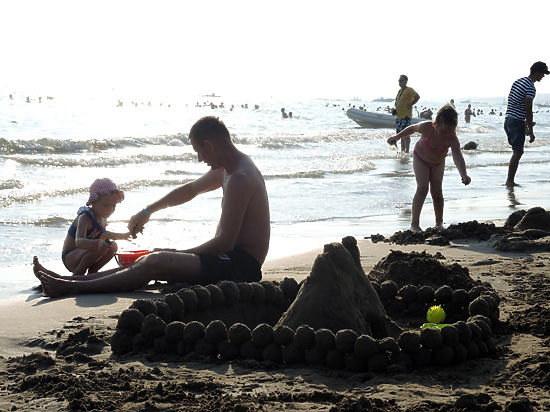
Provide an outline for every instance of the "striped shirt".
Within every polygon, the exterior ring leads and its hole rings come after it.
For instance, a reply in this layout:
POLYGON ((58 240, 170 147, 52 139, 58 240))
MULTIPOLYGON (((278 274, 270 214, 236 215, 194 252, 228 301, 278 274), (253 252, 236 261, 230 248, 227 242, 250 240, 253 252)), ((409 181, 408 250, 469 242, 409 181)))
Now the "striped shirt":
POLYGON ((525 103, 526 99, 534 99, 536 94, 534 83, 529 77, 524 77, 515 81, 512 86, 508 98, 508 102, 506 116, 515 119, 525 121, 526 117, 526 105, 525 103))

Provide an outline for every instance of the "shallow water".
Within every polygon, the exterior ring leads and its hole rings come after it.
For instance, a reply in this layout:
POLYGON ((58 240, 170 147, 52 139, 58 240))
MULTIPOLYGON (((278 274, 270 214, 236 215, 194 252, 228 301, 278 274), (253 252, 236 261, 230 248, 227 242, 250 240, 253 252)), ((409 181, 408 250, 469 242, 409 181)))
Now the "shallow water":
MULTIPOLYGON (((10 101, 6 94, 0 101, 5 110, 0 114, 0 218, 0 298, 17 293, 36 283, 29 265, 33 255, 38 255, 46 266, 65 273, 60 257, 62 242, 77 209, 86 202, 88 187, 95 178, 109 176, 125 191, 126 197, 110 220, 110 230, 123 231, 130 216, 170 190, 199 176, 207 170, 207 166, 199 163, 186 137, 190 126, 202 115, 217 115, 226 123, 238 147, 252 157, 264 175, 270 199, 272 226, 272 239, 268 259, 302 252, 348 235, 361 237, 376 233, 388 234, 408 228, 415 185, 411 157, 390 149, 385 141, 393 132, 388 129, 362 129, 344 115, 346 107, 363 105, 372 110, 387 103, 316 99, 284 102, 271 99, 248 101, 226 98, 200 98, 200 102, 211 100, 218 105, 223 100, 226 108, 195 107, 196 101, 161 103, 116 106, 116 100, 107 98, 72 100, 62 97, 28 103, 20 96, 10 101), (294 113, 294 119, 280 119, 281 106, 294 113)), ((468 220, 504 219, 514 210, 539 205, 547 208, 550 190, 548 181, 550 114, 545 107, 535 114, 537 140, 526 147, 517 176, 521 186, 511 192, 503 187, 511 153, 502 129, 503 117, 485 114, 472 119, 472 124, 459 124, 458 133, 462 144, 472 140, 480 144, 477 151, 463 153, 473 184, 464 188, 450 156, 447 157, 444 183, 445 207, 445 224, 468 220)), ((187 248, 212 237, 220 211, 221 191, 199 196, 191 203, 156 213, 143 235, 132 241, 119 241, 120 249, 127 250, 168 246, 187 248)), ((473 104, 474 109, 506 111, 502 98, 473 104)), ((423 227, 433 225, 433 210, 429 195, 420 220, 423 227)), ((445 102, 421 102, 434 109, 445 102)), ((458 102, 457 111, 463 112, 467 104, 458 102)))

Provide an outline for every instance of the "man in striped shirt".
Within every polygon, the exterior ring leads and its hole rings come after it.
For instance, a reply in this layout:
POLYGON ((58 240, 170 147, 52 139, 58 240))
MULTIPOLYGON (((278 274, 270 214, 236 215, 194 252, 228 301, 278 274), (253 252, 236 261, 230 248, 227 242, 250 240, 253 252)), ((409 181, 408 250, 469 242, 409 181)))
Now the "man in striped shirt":
POLYGON ((532 111, 533 103, 536 93, 534 83, 541 80, 546 75, 550 73, 546 64, 540 61, 533 64, 530 69, 530 75, 516 80, 513 84, 508 97, 508 102, 504 127, 509 143, 512 146, 513 154, 509 162, 508 175, 505 185, 510 188, 517 185, 514 180, 519 163, 520 158, 522 157, 526 133, 530 136, 529 143, 531 143, 536 139, 533 131, 533 116, 532 111))

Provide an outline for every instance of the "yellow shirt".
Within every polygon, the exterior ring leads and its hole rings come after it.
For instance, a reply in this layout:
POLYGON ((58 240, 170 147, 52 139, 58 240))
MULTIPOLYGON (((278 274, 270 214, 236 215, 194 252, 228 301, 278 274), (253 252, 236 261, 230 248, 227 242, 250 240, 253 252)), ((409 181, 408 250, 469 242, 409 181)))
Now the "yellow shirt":
POLYGON ((395 104, 397 113, 396 114, 396 118, 403 118, 407 117, 412 118, 412 108, 407 107, 414 99, 415 94, 416 94, 415 90, 410 87, 405 87, 404 89, 400 89, 396 97, 396 102, 395 104))

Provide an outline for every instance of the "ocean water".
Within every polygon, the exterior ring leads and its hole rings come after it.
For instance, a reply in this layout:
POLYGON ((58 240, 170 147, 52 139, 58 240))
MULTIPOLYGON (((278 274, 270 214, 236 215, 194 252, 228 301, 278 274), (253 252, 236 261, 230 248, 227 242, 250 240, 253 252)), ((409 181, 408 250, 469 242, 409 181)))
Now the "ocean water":
MULTIPOLYGON (((52 99, 21 95, 5 92, 0 97, 0 213, 0 299, 26 292, 36 283, 30 264, 36 254, 46 267, 68 274, 60 259, 63 240, 79 206, 86 204, 89 186, 95 178, 110 177, 125 191, 126 198, 110 219, 109 230, 124 231, 130 216, 177 186, 196 178, 207 170, 207 165, 198 162, 187 138, 189 128, 203 115, 218 115, 227 125, 237 146, 251 156, 264 175, 270 200, 272 227, 271 245, 268 259, 300 253, 351 234, 359 238, 376 233, 388 234, 409 228, 415 183, 411 157, 391 149, 385 142, 393 130, 360 128, 344 114, 349 106, 363 106, 373 111, 388 104, 356 99, 314 99, 285 101, 273 98, 255 99, 203 96, 171 101, 116 97, 112 95, 92 98, 56 96, 52 99), (281 107, 294 113, 293 119, 281 119, 281 107)), ((487 99, 471 99, 473 108, 485 112, 466 125, 461 114, 458 133, 461 144, 471 141, 479 143, 478 151, 463 152, 472 182, 468 187, 463 186, 451 157, 447 156, 444 182, 445 224, 475 219, 480 220, 505 219, 512 211, 537 205, 548 207, 550 185, 548 176, 550 136, 550 114, 547 107, 539 107, 535 116, 537 141, 527 145, 516 179, 522 185, 511 192, 503 186, 511 153, 502 128, 506 103, 503 98, 487 99), (488 115, 492 108, 498 114, 488 115)), ((118 242, 121 250, 161 247, 187 248, 207 240, 213 235, 220 212, 221 190, 197 197, 190 203, 156 213, 138 239, 118 242)), ((434 225, 433 209, 429 194, 421 218, 421 227, 434 225)), ((421 101, 418 107, 430 107, 435 111, 444 101, 421 101)), ((467 104, 466 99, 457 99, 457 110, 462 114, 467 104)), ((419 137, 413 135, 412 146, 419 137)), ((117 265, 113 260, 106 268, 117 265)))

